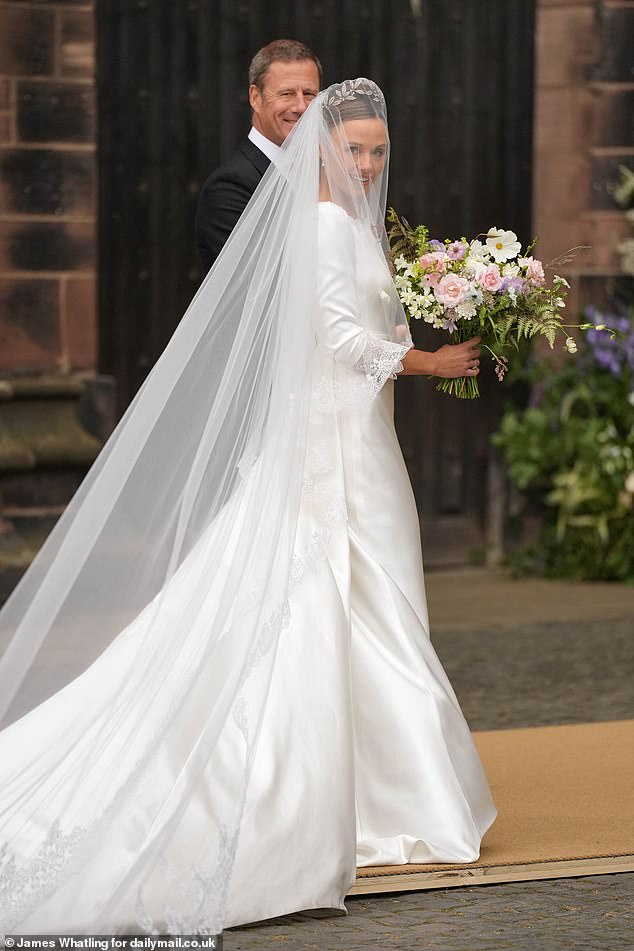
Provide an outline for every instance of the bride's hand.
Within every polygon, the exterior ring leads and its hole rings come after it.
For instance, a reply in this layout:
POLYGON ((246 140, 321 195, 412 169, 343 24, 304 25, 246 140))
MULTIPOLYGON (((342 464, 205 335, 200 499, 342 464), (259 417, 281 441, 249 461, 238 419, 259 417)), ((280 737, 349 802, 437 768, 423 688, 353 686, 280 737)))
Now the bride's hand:
POLYGON ((479 372, 479 349, 478 345, 481 339, 478 335, 460 344, 446 344, 439 348, 433 355, 433 368, 432 375, 447 378, 477 376, 479 372))

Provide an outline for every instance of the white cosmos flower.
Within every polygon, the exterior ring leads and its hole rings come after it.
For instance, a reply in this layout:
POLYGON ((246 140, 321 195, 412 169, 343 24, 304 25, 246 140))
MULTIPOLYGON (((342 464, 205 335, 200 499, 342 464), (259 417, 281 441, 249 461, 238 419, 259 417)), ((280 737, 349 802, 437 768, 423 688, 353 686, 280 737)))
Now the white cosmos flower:
POLYGON ((491 255, 498 264, 516 257, 521 250, 521 246, 515 233, 511 231, 500 230, 494 227, 488 230, 487 237, 486 246, 491 255))

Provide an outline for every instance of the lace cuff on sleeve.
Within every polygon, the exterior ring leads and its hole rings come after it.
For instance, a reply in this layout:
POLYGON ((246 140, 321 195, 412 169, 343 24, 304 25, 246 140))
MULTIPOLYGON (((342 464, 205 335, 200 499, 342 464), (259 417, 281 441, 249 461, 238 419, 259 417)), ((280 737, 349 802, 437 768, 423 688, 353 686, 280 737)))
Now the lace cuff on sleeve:
POLYGON ((341 410, 355 410, 370 403, 377 395, 388 379, 395 378, 397 373, 402 369, 402 359, 412 344, 400 344, 368 333, 363 353, 354 365, 348 368, 347 379, 334 379, 330 377, 321 377, 313 393, 314 405, 317 411, 327 414, 341 410))
POLYGON ((386 340, 368 333, 367 343, 361 356, 354 366, 355 370, 365 373, 367 394, 373 399, 388 379, 396 379, 396 374, 403 370, 402 359, 410 348, 411 344, 406 345, 386 340))

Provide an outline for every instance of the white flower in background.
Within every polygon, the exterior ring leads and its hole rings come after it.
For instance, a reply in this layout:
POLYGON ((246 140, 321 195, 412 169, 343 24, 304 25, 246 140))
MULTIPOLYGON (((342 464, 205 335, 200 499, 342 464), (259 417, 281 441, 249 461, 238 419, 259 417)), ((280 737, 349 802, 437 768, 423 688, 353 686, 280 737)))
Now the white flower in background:
POLYGON ((628 494, 634 496, 634 471, 631 471, 628 475, 625 480, 625 489, 628 494))
POLYGON ((608 423, 597 435, 597 441, 601 443, 607 443, 614 439, 618 439, 618 433, 613 423, 608 423))
POLYGON ((494 227, 490 229, 487 234, 486 247, 491 255, 498 264, 509 260, 517 256, 521 249, 521 245, 515 233, 511 231, 500 230, 494 227))
POLYGON ((634 389, 633 391, 629 393, 627 399, 629 404, 634 407, 634 389))
POLYGON ((572 337, 567 337, 565 343, 566 348, 569 353, 573 354, 577 352, 577 345, 575 341, 572 337))

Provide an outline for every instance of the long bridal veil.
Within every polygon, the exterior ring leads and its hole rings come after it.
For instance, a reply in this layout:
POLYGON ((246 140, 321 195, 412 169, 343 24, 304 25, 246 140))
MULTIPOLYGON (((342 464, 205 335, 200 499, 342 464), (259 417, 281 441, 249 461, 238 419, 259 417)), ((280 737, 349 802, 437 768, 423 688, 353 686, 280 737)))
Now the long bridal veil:
MULTIPOLYGON (((383 94, 372 82, 358 78, 322 91, 285 143, 281 160, 270 167, 219 259, 192 302, 170 342, 34 562, 0 614, 0 710, 5 728, 0 737, 0 919, 6 931, 34 920, 72 893, 78 921, 87 934, 129 927, 185 933, 216 933, 222 929, 223 905, 239 833, 245 795, 281 631, 288 618, 288 596, 297 557, 296 539, 311 402, 317 399, 312 372, 318 319, 318 207, 320 187, 385 248, 384 219, 388 163, 367 192, 354 167, 354 145, 346 136, 346 111, 358 106, 386 122, 383 94), (200 787, 206 790, 207 817, 195 842, 182 842, 182 824, 200 787), (161 921, 145 910, 144 896, 154 889, 166 895, 161 921), (186 574, 188 598, 175 596, 186 574), (132 895, 137 922, 126 920, 132 895)), ((357 398, 370 400, 410 341, 386 265, 383 333, 360 335, 357 398)), ((320 381, 319 399, 325 413, 351 401, 328 381, 320 381)))

